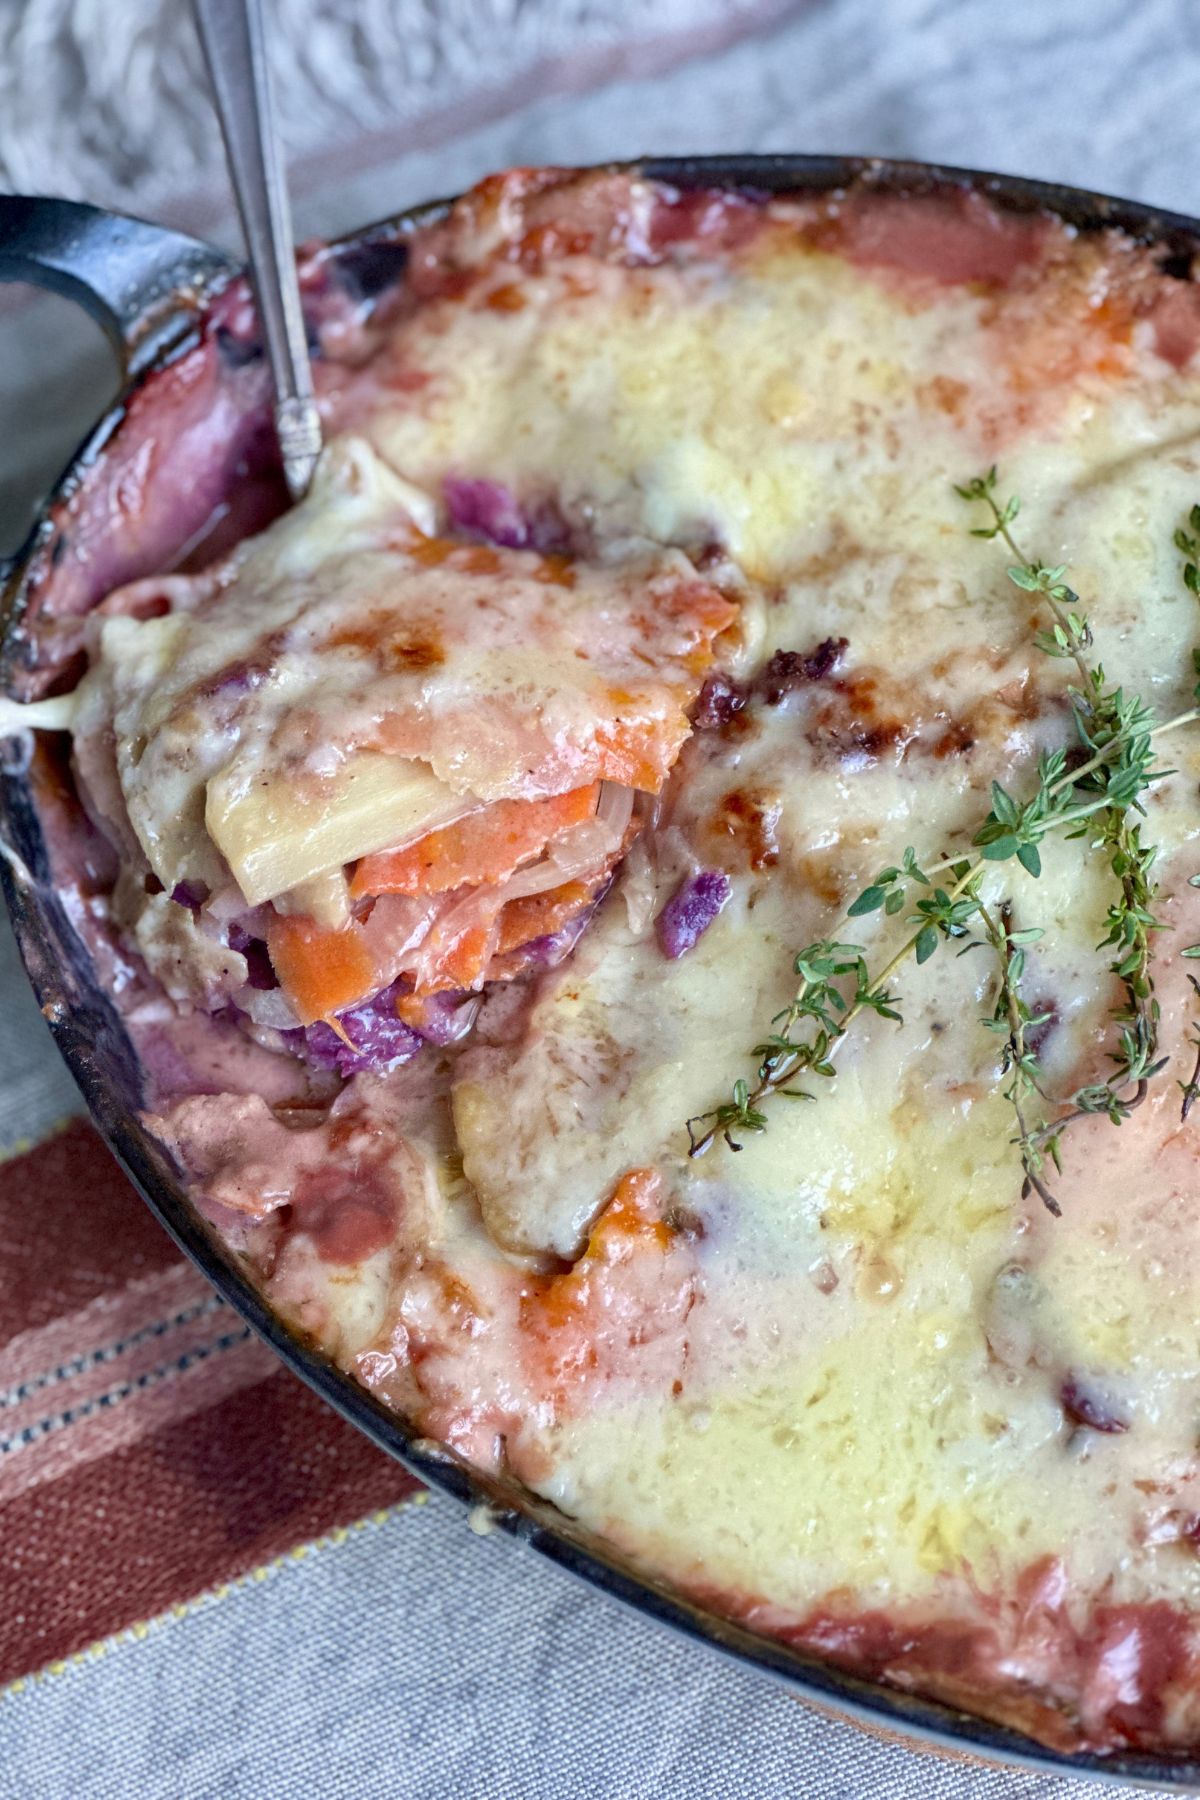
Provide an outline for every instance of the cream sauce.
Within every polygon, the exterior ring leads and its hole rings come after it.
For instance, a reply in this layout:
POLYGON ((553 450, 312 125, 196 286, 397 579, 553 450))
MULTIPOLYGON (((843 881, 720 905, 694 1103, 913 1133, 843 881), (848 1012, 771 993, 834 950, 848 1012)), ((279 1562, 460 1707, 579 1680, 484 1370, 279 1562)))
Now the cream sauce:
MULTIPOLYGON (((689 1162, 685 1121, 726 1096, 791 987, 794 951, 832 932, 885 961, 901 927, 877 914, 845 924, 845 902, 908 845, 930 863, 966 847, 996 779, 1025 794, 1038 752, 1071 741, 1066 668, 1033 648, 1034 607, 952 488, 998 459, 1029 553, 1068 566, 1095 628, 1095 657, 1166 719, 1190 704, 1200 611, 1182 587, 1173 534, 1200 496, 1200 385, 1171 285, 1128 243, 931 203, 693 207, 609 177, 575 197, 574 236, 533 177, 484 190, 413 254, 415 305, 399 306, 361 383, 357 460, 367 496, 398 482, 436 502, 446 481, 487 478, 559 519, 603 612, 629 570, 680 570, 682 549, 742 598, 741 635, 724 660, 755 692, 689 739, 655 826, 568 964, 487 1001, 477 1035, 426 1070, 352 1082, 328 1119, 272 1148, 270 1180, 248 1102, 214 1154, 202 1101, 186 1101, 158 1122, 216 1208, 232 1212, 270 1298, 375 1391, 484 1467, 510 1469, 645 1565, 750 1621, 1071 1742, 1185 1740, 1196 1732, 1183 1684, 1200 1594, 1200 1278, 1194 1125, 1178 1123, 1194 1000, 1181 950, 1200 935, 1199 736, 1172 737, 1144 830, 1162 849, 1158 987, 1170 1066, 1121 1130, 1093 1119, 1067 1136, 1059 1220, 1024 1199, 993 1037, 979 1025, 995 999, 989 956, 940 954, 897 975, 903 1025, 869 1017, 847 1040, 816 1104, 775 1102, 766 1134, 689 1162), (687 954, 665 958, 653 922, 684 876, 702 867, 726 873, 729 903, 687 954), (348 1155, 397 1210, 363 1200, 361 1239, 305 1209, 306 1181, 342 1192, 348 1155), (929 1624, 979 1636, 956 1689, 919 1636, 929 1624), (850 1649, 853 1627, 880 1614, 913 1632, 909 1649, 850 1649), (1143 1630, 1137 1707, 1112 1689, 1113 1656, 1143 1630), (1148 1635, 1168 1601, 1173 1634, 1148 1635)), ((1051 842, 1038 882, 1005 863, 984 893, 1047 933, 1028 958, 1048 1080, 1062 1093, 1104 1071, 1115 986, 1097 949, 1113 885, 1087 844, 1051 842)), ((328 628, 372 582, 347 509, 358 493, 239 553, 237 586, 209 602, 237 642, 297 613, 328 628)), ((203 674, 190 614, 102 627, 120 755, 203 674)), ((198 745, 176 718, 174 760, 141 759, 126 785, 145 850, 194 825, 199 788, 233 753, 215 727, 198 745)), ((334 657, 307 660, 304 699, 331 747, 354 738, 353 685, 334 657)), ((525 650, 482 637, 461 690, 516 692, 529 673, 525 650)), ((556 638, 536 677, 576 721, 594 709, 556 638)), ((433 767, 444 780, 488 792, 488 755, 467 745, 433 767)), ((267 718, 238 754, 284 741, 267 718)))

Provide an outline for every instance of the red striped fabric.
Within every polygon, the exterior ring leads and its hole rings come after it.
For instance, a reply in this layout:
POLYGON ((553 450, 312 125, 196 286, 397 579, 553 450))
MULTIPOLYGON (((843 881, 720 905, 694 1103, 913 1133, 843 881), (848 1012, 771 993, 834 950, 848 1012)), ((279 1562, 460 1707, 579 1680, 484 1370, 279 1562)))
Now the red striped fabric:
POLYGON ((6 1562, 5 1605, 0 1611, 0 1683, 29 1673, 411 1493, 417 1484, 289 1375, 180 1255, 143 1206, 90 1126, 77 1121, 39 1147, 0 1166, 0 1536, 6 1562))

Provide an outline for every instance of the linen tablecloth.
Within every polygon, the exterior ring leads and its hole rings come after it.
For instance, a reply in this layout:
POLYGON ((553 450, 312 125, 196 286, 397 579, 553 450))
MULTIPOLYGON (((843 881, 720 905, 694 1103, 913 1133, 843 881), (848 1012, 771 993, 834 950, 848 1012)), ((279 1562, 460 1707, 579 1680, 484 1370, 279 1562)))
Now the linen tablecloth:
MULTIPOLYGON (((476 1537, 450 1503, 416 1493, 403 1475, 308 1397, 178 1259, 77 1117, 78 1105, 3 931, 0 937, 0 1327, 0 1709, 0 1797, 18 1800, 166 1797, 607 1797, 1015 1800, 1080 1800, 1076 1781, 934 1761, 824 1720, 754 1673, 663 1633, 496 1535, 476 1537)), ((285 121, 297 163, 300 228, 334 229, 464 183, 508 162, 583 161, 636 152, 798 149, 885 152, 1056 177, 1186 208, 1200 204, 1193 120, 1199 61, 1191 0, 1009 0, 820 0, 780 5, 470 0, 435 7, 410 0, 281 0, 285 121)), ((84 0, 12 0, 0 12, 0 163, 13 187, 73 192, 232 238, 180 3, 97 7, 84 0), (122 116, 122 95, 147 115, 122 116)), ((62 302, 0 310, 0 532, 12 543, 23 511, 112 384, 100 347, 62 302)))

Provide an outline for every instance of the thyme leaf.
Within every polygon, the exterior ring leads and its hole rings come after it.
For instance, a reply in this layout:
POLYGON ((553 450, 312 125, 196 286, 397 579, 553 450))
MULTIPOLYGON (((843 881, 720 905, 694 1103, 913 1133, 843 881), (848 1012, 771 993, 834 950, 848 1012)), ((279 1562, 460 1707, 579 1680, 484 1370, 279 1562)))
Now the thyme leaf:
MULTIPOLYGON (((914 846, 875 875, 845 909, 847 922, 881 912, 887 920, 906 912, 907 935, 881 969, 872 973, 862 946, 826 939, 808 946, 793 958, 798 984, 789 1005, 771 1021, 773 1030, 752 1052, 757 1061, 755 1079, 735 1081, 730 1100, 688 1120, 689 1156, 701 1156, 720 1135, 736 1151, 742 1134, 764 1132, 769 1124, 765 1104, 777 1093, 812 1100, 814 1092, 791 1084, 806 1077, 834 1078, 837 1047, 864 1011, 901 1024, 900 1001, 889 985, 910 955, 920 966, 950 939, 966 939, 960 952, 987 946, 997 961, 997 988, 993 1014, 981 1023, 1002 1037, 1001 1074, 1015 1118, 1025 1197, 1032 1191, 1055 1216, 1062 1211, 1047 1181, 1047 1163, 1061 1171, 1062 1134, 1077 1120, 1101 1114, 1119 1126, 1140 1103, 1168 1060, 1158 1055, 1160 1012, 1152 975, 1153 937, 1165 927, 1154 911, 1156 846, 1143 842, 1140 815, 1147 790, 1174 772, 1156 765, 1155 740, 1200 718, 1200 704, 1161 724, 1140 697, 1108 684, 1102 665, 1092 663, 1093 630, 1063 566, 1048 566, 1023 554, 1011 527, 1021 511, 1018 497, 998 500, 996 467, 955 490, 965 501, 985 506, 989 521, 971 535, 1002 542, 1014 560, 1006 571, 1014 586, 1043 599, 1050 625, 1033 637, 1045 655, 1073 661, 1079 684, 1068 688, 1078 743, 1072 759, 1060 748, 1038 758, 1036 787, 1024 800, 993 782, 990 810, 971 836, 972 854, 920 864, 914 846), (1105 857, 1115 888, 1098 951, 1110 951, 1108 968, 1120 985, 1121 1001, 1113 1010, 1112 1074, 1057 1101, 1045 1092, 1043 1071, 1027 1035, 1050 1015, 1033 1015, 1021 992, 1026 947, 1042 935, 1036 926, 1013 932, 1011 901, 986 906, 980 892, 988 865, 1012 862, 1031 880, 1042 874, 1040 844, 1051 832, 1088 840, 1089 851, 1105 857), (945 871, 953 878, 945 888, 934 879, 945 871)), ((1200 599, 1200 504, 1173 539, 1184 556, 1183 584, 1200 599)), ((1200 1026, 1196 1027, 1197 1064, 1190 1082, 1182 1084, 1184 1118, 1200 1093, 1200 1026)), ((1200 944, 1182 952, 1200 958, 1200 944)), ((1200 677, 1200 649, 1192 657, 1200 677)))

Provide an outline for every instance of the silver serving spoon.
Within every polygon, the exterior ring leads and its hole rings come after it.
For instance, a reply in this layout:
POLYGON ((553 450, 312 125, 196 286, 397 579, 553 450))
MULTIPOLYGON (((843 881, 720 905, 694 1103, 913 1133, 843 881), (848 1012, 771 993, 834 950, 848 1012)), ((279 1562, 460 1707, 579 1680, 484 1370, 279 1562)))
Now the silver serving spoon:
POLYGON ((245 241, 275 392, 274 418, 287 486, 294 501, 306 494, 322 442, 301 305, 285 177, 273 119, 261 0, 194 0, 194 14, 212 85, 245 241))

